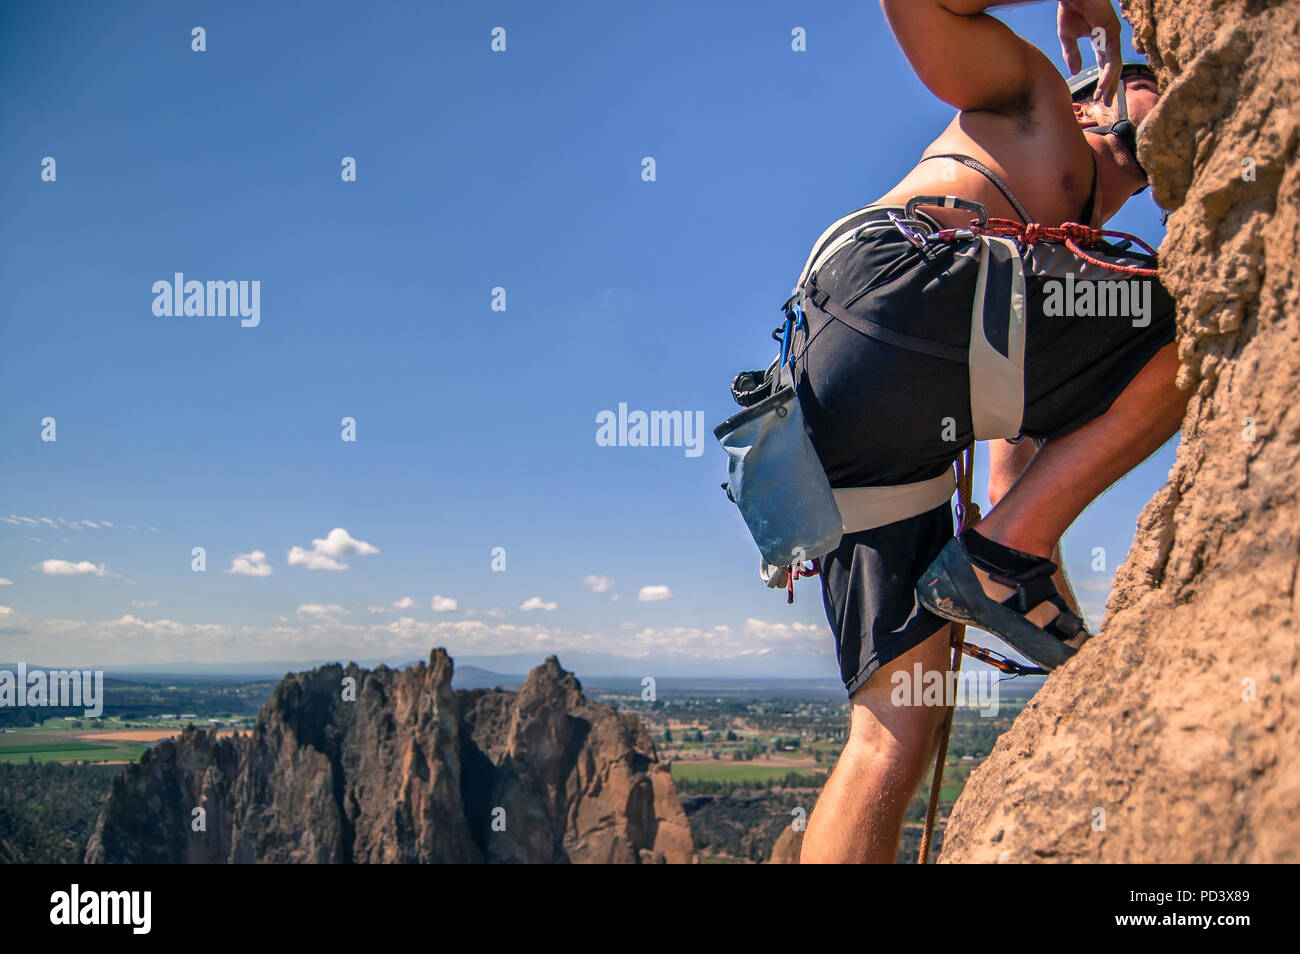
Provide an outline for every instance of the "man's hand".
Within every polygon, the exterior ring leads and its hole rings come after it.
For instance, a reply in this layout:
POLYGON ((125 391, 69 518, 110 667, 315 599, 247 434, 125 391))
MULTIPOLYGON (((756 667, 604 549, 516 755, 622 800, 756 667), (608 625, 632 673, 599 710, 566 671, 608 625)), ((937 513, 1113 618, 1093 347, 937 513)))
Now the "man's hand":
POLYGON ((1096 54, 1097 60, 1102 69, 1098 85, 1098 99, 1109 106, 1121 84, 1122 66, 1120 22, 1111 0, 1060 0, 1058 11, 1058 34, 1067 68, 1072 75, 1083 69, 1078 42, 1086 37, 1096 54))

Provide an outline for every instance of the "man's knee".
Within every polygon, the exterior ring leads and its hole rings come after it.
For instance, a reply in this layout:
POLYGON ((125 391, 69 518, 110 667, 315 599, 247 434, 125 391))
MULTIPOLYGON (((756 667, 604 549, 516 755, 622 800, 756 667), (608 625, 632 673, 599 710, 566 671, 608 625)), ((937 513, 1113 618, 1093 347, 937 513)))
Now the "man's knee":
POLYGON ((944 705, 925 704, 917 700, 924 698, 922 691, 913 691, 919 662, 922 680, 931 672, 938 672, 945 681, 950 659, 950 627, 944 626, 919 646, 882 667, 853 695, 850 731, 846 751, 850 756, 874 758, 913 760, 918 753, 927 754, 932 748, 942 724, 946 710, 944 705))

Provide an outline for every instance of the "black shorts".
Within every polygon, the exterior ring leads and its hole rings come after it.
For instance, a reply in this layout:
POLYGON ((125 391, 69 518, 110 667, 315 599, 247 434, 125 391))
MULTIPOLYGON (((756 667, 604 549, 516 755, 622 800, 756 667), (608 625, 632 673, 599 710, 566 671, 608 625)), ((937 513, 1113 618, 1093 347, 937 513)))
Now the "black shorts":
MULTIPOLYGON (((967 365, 952 360, 899 347, 826 315, 809 313, 809 328, 796 342, 796 385, 808 432, 834 488, 889 485, 929 479, 944 473, 973 438, 967 365)), ((1023 436, 1047 440, 1070 432, 1104 413, 1152 357, 1175 338, 1175 304, 1158 280, 1133 278, 1086 264, 1062 245, 1036 244, 1025 257, 1026 328, 1023 436), (1145 317, 1065 317, 1060 314, 1066 290, 1078 304, 1083 286, 1101 279, 1146 282, 1134 302, 1145 300, 1145 317)), ((841 678, 851 696, 882 665, 920 644, 947 622, 922 608, 914 595, 917 580, 955 531, 947 503, 927 513, 878 528, 844 535, 837 549, 821 559, 824 606, 835 636, 841 678)), ((927 257, 895 229, 866 234, 843 247, 817 269, 817 287, 849 312, 885 329, 964 350, 968 346, 978 264, 976 243, 932 244, 927 257)), ((1111 246, 1087 249, 1095 257, 1130 265, 1154 267, 1152 258, 1111 246)), ((871 207, 843 220, 847 230, 885 214, 871 207)))

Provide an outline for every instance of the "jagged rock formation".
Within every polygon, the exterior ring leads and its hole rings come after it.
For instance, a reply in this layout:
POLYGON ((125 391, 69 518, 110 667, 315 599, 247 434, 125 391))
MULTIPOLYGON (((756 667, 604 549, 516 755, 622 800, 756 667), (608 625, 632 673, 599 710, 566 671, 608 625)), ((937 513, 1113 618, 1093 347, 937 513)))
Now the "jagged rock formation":
POLYGON ((1160 77, 1163 101, 1144 125, 1139 149, 1160 205, 1173 211, 1160 255, 1163 278, 1178 301, 1182 384, 1194 390, 1171 480, 1142 513, 1133 549, 1117 576, 1104 630, 1050 680, 968 783, 949 822, 943 861, 1300 862, 1300 767, 1291 756, 1300 746, 1300 643, 1297 639, 1296 575, 1300 565, 1300 412, 1294 399, 1300 384, 1300 230, 1297 104, 1300 100, 1300 3, 1259 0, 1123 0, 1123 9, 1160 77))
POLYGON ((191 728, 179 737, 159 744, 116 780, 87 848, 86 862, 244 863, 257 862, 694 862, 696 852, 667 767, 659 763, 653 743, 637 717, 585 699, 577 680, 552 657, 532 671, 520 691, 451 689, 452 661, 444 650, 434 650, 428 663, 400 671, 335 665, 286 677, 263 708, 253 733, 222 739, 191 728), (192 831, 192 812, 205 808, 206 831, 192 831), (355 701, 344 701, 344 678, 355 679, 355 701))

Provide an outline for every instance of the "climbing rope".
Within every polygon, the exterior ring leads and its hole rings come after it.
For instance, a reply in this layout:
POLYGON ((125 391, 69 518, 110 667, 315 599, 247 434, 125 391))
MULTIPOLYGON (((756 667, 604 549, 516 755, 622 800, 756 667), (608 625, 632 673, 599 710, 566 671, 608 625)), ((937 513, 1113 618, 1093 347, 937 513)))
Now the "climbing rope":
MULTIPOLYGON (((931 786, 927 811, 918 860, 919 865, 928 863, 935 819, 937 813, 944 767, 955 713, 955 694, 947 706, 931 786)), ((974 444, 967 447, 956 462, 956 472, 958 496, 956 514, 959 533, 977 523, 980 517, 979 507, 972 501, 973 487, 974 444)), ((954 675, 959 674, 965 639, 965 628, 964 624, 952 623, 951 645, 953 650, 951 668, 954 675)), ((953 678, 951 685, 956 686, 953 678)))
POLYGON ((1078 223, 1067 222, 1057 226, 1048 226, 1032 222, 1025 224, 1004 218, 990 218, 985 225, 972 224, 965 229, 949 228, 932 233, 931 240, 951 242, 979 234, 1018 238, 1028 246, 1040 242, 1063 244, 1080 259, 1100 268, 1124 274, 1146 277, 1158 277, 1158 269, 1119 264, 1098 258, 1087 253, 1083 247, 1097 244, 1106 236, 1134 242, 1154 258, 1157 253, 1144 240, 1128 233, 1094 228, 1078 223))

